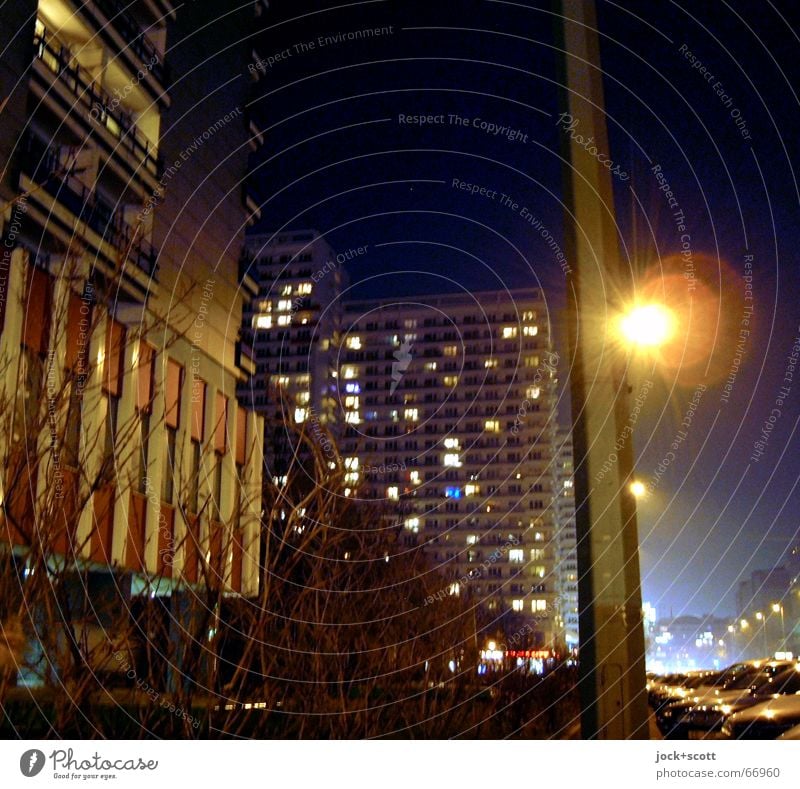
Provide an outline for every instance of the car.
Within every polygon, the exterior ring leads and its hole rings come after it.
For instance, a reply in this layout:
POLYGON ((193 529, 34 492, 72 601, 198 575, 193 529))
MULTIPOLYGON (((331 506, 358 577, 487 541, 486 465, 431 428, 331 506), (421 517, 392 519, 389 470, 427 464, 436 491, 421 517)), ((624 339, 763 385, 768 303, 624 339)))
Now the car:
MULTIPOLYGON (((736 664, 725 671, 716 685, 709 687, 700 687, 694 693, 686 694, 681 698, 665 705, 656 711, 656 723, 663 736, 668 739, 687 739, 692 731, 686 716, 695 707, 708 707, 724 704, 737 699, 749 692, 752 687, 794 665, 792 661, 754 661, 752 662, 736 664)), ((694 723, 699 726, 701 720, 697 718, 694 723)))
POLYGON ((765 702, 731 715, 725 721, 721 730, 724 736, 731 739, 774 739, 796 727, 800 727, 800 693, 789 695, 780 695, 765 702))
POLYGON ((797 665, 780 668, 783 664, 776 661, 766 664, 760 676, 751 687, 738 693, 738 696, 726 696, 712 702, 694 704, 679 721, 688 731, 690 737, 696 736, 705 737, 711 732, 720 731, 727 717, 781 695, 800 693, 800 672, 797 665), (776 673, 771 673, 770 669, 775 669, 776 673))

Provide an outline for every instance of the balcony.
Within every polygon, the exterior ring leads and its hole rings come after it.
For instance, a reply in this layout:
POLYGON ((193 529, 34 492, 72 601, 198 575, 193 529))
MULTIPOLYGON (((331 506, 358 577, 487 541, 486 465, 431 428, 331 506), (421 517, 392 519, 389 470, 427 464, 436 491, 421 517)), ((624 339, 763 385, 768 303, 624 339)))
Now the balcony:
POLYGON ((41 62, 74 97, 73 109, 81 105, 86 107, 88 119, 96 113, 96 122, 105 127, 136 160, 141 162, 154 178, 158 178, 161 170, 156 148, 140 131, 131 117, 119 107, 119 100, 112 97, 97 85, 91 74, 82 67, 74 63, 74 58, 69 49, 46 31, 41 29, 34 35, 34 63, 41 62))
POLYGON ((21 146, 20 163, 21 170, 48 194, 71 212, 80 221, 85 223, 107 243, 116 249, 127 253, 127 260, 149 277, 156 278, 158 252, 148 241, 139 237, 137 230, 123 220, 121 213, 98 195, 67 176, 63 171, 58 150, 47 145, 32 133, 28 133, 21 146))
MULTIPOLYGON (((95 0, 90 4, 84 4, 81 9, 85 14, 93 6, 100 10, 105 18, 128 46, 126 50, 138 60, 139 64, 146 67, 162 85, 166 85, 169 75, 167 68, 163 63, 163 57, 159 49, 150 39, 142 29, 138 22, 126 12, 130 3, 124 3, 117 0, 95 0)), ((106 26, 102 24, 98 27, 102 29, 106 26)))

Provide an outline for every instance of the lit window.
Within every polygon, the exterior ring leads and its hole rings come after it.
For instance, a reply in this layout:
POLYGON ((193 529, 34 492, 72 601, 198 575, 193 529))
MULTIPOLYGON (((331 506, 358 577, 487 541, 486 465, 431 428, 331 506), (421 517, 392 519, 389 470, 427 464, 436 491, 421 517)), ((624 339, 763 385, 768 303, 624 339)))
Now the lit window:
POLYGON ((485 430, 488 432, 500 432, 500 424, 499 420, 485 420, 485 430))
MULTIPOLYGON (((284 285, 281 291, 281 295, 286 296, 287 296, 291 295, 292 291, 292 286, 291 284, 288 284, 284 285)), ((279 309, 281 309, 280 307, 279 305, 279 309)))
POLYGON ((473 483, 469 483, 465 485, 464 491, 466 496, 470 496, 479 494, 480 490, 480 486, 473 483))
POLYGON ((355 485, 358 481, 359 475, 357 471, 347 472, 344 477, 345 482, 355 485))
POLYGON ((467 535, 466 540, 466 544, 469 545, 475 545, 477 542, 477 535, 467 535))
POLYGON ((359 397, 356 395, 349 395, 345 397, 345 405, 347 408, 356 409, 359 407, 359 397))
POLYGON ((531 608, 533 612, 543 612, 547 610, 547 601, 543 599, 536 599, 531 601, 531 608))
POLYGON ((296 402, 300 405, 305 405, 309 403, 310 399, 310 394, 307 390, 303 392, 298 392, 296 396, 296 402))
POLYGON ((489 358, 485 360, 484 364, 485 368, 493 368, 497 367, 497 359, 493 358, 489 358))
MULTIPOLYGON (((290 311, 292 308, 292 303, 291 299, 282 299, 278 301, 278 311, 290 311)), ((291 286, 287 286, 290 288, 291 290, 291 286)))
POLYGON ((461 463, 458 453, 446 453, 444 456, 444 465, 454 467, 460 467, 461 463))
POLYGON ((272 327, 272 319, 271 315, 258 315, 255 319, 255 328, 260 329, 268 329, 272 327))
POLYGON ((404 412, 404 417, 406 421, 418 421, 418 408, 406 408, 404 412))
POLYGON ((286 485, 288 478, 285 474, 282 476, 274 476, 273 481, 275 485, 281 487, 286 485))
POLYGON ((524 553, 523 549, 516 548, 509 550, 509 560, 512 562, 520 563, 524 561, 524 553))
POLYGON ((530 550, 530 557, 532 561, 542 560, 544 557, 544 549, 535 548, 530 550))
POLYGON ((535 313, 532 311, 524 311, 522 317, 523 321, 530 321, 535 319, 535 313))
POLYGON ((300 423, 305 422, 307 412, 306 408, 299 407, 295 409, 294 416, 295 422, 300 423))
POLYGON ((345 411, 345 419, 346 423, 353 424, 360 424, 361 421, 359 411, 345 411))
POLYGON ((457 345, 449 345, 444 347, 443 351, 443 355, 447 357, 455 357, 457 354, 457 345))
POLYGON ((387 488, 387 497, 392 500, 398 500, 399 496, 399 490, 397 486, 391 486, 387 488))
POLYGON ((408 518, 404 521, 404 527, 414 533, 418 533, 419 529, 419 517, 412 517, 408 518))
POLYGON ((457 582, 452 584, 448 587, 448 591, 450 595, 457 596, 460 594, 460 586, 457 582))
POLYGON ((417 485, 421 484, 420 472, 416 470, 410 471, 409 478, 411 483, 417 485))
POLYGON ((424 370, 429 372, 436 371, 437 369, 437 362, 433 361, 429 362, 427 362, 424 366, 424 370))
POLYGON ((345 386, 345 392, 352 394, 356 394, 360 393, 360 385, 355 382, 348 382, 345 386))
POLYGON ((512 602, 512 609, 519 612, 523 610, 524 602, 522 599, 514 599, 512 602))
POLYGON ((546 568, 540 565, 533 568, 533 573, 536 577, 540 578, 544 578, 546 574, 546 568))
POLYGON ((455 387, 458 383, 458 376, 452 375, 447 375, 449 376, 444 376, 443 381, 444 385, 450 387, 455 387))
POLYGON ((344 493, 345 497, 349 497, 351 495, 352 491, 352 489, 348 487, 344 489, 344 493))
POLYGON ((507 339, 515 338, 517 335, 517 326, 506 326, 502 328, 502 338, 507 339))
POLYGON ((524 367, 538 367, 540 361, 538 356, 528 356, 530 357, 525 357, 524 362, 524 367))
POLYGON ((544 534, 541 532, 536 531, 534 535, 534 541, 535 541, 539 542, 544 541, 544 534))
POLYGON ((284 387, 289 385, 289 376, 279 376, 273 379, 276 385, 280 387, 284 387))
POLYGON ((526 391, 526 395, 528 399, 538 399, 540 395, 541 391, 539 386, 529 386, 526 391))
POLYGON ((269 300, 261 300, 258 304, 258 309, 262 312, 272 312, 272 302, 269 300))
POLYGON ((569 479, 568 479, 564 481, 564 488, 567 489, 572 489, 574 485, 573 481, 569 479))
POLYGON ((535 324, 531 326, 525 326, 523 330, 524 336, 536 336, 538 333, 538 328, 535 324))
POLYGON ((358 372, 358 368, 351 366, 346 366, 343 370, 343 377, 348 380, 352 379, 357 377, 358 372))
POLYGON ((356 335, 348 336, 346 343, 346 347, 350 349, 357 350, 361 349, 361 337, 356 335))
POLYGON ((456 486, 448 486, 445 490, 445 494, 446 498, 453 498, 457 499, 461 498, 461 489, 456 486))
POLYGON ((286 326, 290 325, 291 321, 291 315, 279 315, 277 320, 278 326, 286 326))
POLYGON ((460 449, 460 443, 458 438, 449 437, 444 439, 444 444, 445 448, 450 449, 460 449))
POLYGON ((296 293, 298 295, 307 295, 311 294, 312 290, 312 283, 308 282, 302 282, 297 286, 296 293))

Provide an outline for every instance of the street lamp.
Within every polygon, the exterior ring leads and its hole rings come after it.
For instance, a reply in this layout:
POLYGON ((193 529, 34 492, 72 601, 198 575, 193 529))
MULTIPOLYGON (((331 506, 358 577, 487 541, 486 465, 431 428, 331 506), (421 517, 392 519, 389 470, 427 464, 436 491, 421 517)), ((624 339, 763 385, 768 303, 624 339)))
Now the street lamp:
POLYGON ((755 616, 758 621, 762 622, 762 627, 764 650, 764 656, 768 658, 769 654, 766 630, 766 621, 763 613, 759 611, 755 613, 755 616))
POLYGON ((775 613, 780 613, 781 619, 781 642, 780 646, 783 651, 785 649, 786 635, 785 628, 784 609, 782 605, 778 603, 772 603, 772 611, 775 613))
POLYGON ((629 486, 630 490, 634 497, 638 499, 643 498, 646 494, 646 488, 644 484, 639 480, 635 480, 629 486))
POLYGON ((658 348, 669 342, 675 334, 676 320, 673 312, 663 304, 653 302, 644 304, 635 304, 621 315, 618 320, 619 333, 626 343, 633 346, 648 348, 658 348))

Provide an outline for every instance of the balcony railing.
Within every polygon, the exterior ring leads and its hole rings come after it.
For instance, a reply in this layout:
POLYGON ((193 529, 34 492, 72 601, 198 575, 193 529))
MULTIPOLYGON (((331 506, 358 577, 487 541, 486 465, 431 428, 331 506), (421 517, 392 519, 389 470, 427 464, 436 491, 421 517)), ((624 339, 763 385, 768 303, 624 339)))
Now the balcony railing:
POLYGON ((164 85, 169 76, 166 66, 161 62, 161 54, 154 44, 143 31, 137 21, 126 12, 126 4, 116 0, 95 0, 95 4, 110 22, 128 45, 129 50, 136 55, 143 65, 164 85))
POLYGON ((75 63, 71 50, 45 31, 36 33, 34 37, 35 58, 43 62, 87 109, 89 118, 94 110, 97 115, 97 122, 102 124, 127 148, 142 162, 152 175, 158 177, 160 170, 160 164, 156 149, 137 127, 131 116, 119 108, 119 100, 114 98, 97 86, 90 73, 75 63))
POLYGON ((50 147, 34 134, 30 133, 24 138, 21 148, 21 168, 31 180, 38 184, 51 196, 73 213, 78 220, 84 222, 114 248, 123 252, 127 251, 127 260, 150 277, 156 277, 158 251, 146 240, 137 236, 135 229, 124 220, 121 213, 96 193, 68 178, 69 173, 64 173, 61 158, 57 149, 50 147))

